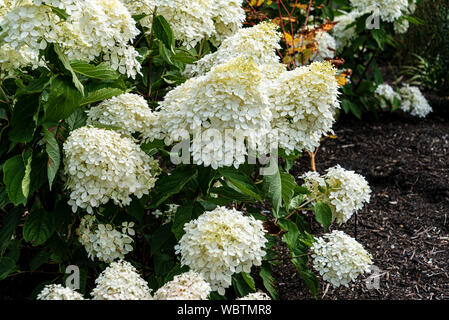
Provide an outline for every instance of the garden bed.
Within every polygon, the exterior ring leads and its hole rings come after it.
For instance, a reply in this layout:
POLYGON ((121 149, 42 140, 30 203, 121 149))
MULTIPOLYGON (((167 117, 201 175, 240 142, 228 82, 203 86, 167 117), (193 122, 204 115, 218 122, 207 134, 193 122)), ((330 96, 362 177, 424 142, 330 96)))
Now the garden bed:
MULTIPOLYGON (((440 112, 433 114, 426 119, 413 118, 401 113, 381 114, 378 120, 365 118, 363 122, 347 118, 341 119, 335 128, 336 139, 329 139, 323 142, 316 159, 318 171, 322 173, 326 168, 339 164, 347 169, 354 170, 367 178, 373 191, 371 201, 357 216, 357 230, 355 230, 355 217, 340 228, 334 225, 330 228, 341 229, 353 237, 357 231, 356 237, 374 257, 374 264, 381 270, 380 289, 367 290, 363 276, 348 288, 342 287, 335 289, 321 281, 320 298, 329 299, 449 299, 449 127, 448 116, 440 112)), ((280 299, 302 299, 313 298, 295 270, 294 266, 286 260, 274 270, 276 278, 279 282, 280 299)), ((303 157, 291 172, 297 177, 309 169, 308 157, 303 157)), ((288 252, 287 248, 279 247, 279 251, 287 257, 288 252)), ((314 233, 319 232, 319 225, 312 225, 314 233)))

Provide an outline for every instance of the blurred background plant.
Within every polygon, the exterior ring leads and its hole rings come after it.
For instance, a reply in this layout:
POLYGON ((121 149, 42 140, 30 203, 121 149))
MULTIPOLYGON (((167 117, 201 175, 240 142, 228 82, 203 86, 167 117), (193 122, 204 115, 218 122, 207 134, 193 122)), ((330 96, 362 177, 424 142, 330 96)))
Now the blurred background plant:
POLYGON ((428 92, 443 97, 449 97, 449 0, 436 1, 430 0, 423 0, 420 6, 417 8, 416 15, 423 23, 424 27, 418 26, 412 26, 406 34, 398 38, 399 47, 396 58, 398 65, 402 65, 402 71, 405 76, 409 77, 412 84, 420 86, 428 92))
MULTIPOLYGON (((342 87, 341 103, 343 111, 361 118, 364 112, 371 112, 376 115, 381 108, 381 102, 375 93, 377 88, 384 83, 391 84, 397 89, 406 84, 421 88, 424 92, 443 97, 448 96, 449 88, 448 78, 449 74, 449 0, 436 1, 428 0, 409 0, 407 5, 402 2, 343 0, 276 0, 272 1, 262 0, 246 0, 247 24, 255 24, 261 21, 270 20, 279 25, 283 38, 282 48, 278 53, 290 70, 315 60, 330 60, 339 70, 339 83, 342 87), (382 5, 389 5, 388 10, 383 10, 382 5)), ((398 109, 399 105, 392 105, 391 111, 398 109)))

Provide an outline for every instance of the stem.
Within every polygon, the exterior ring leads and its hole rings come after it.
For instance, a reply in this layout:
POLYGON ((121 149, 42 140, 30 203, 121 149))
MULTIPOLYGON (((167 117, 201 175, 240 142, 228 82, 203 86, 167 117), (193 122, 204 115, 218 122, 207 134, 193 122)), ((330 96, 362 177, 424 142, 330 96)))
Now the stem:
MULTIPOLYGON (((286 44, 286 55, 288 55, 288 50, 289 46, 287 42, 285 34, 286 34, 285 29, 283 22, 283 16, 281 10, 281 2, 283 6, 283 4, 281 0, 277 0, 276 3, 277 3, 280 20, 281 28, 285 44, 286 44)), ((293 33, 292 35, 291 34, 293 40, 293 33)))
POLYGON ((4 98, 7 104, 11 104, 11 101, 1 85, 0 86, 0 92, 4 98))
POLYGON ((365 76, 368 71, 368 70, 376 55, 377 51, 373 53, 368 63, 365 67, 365 69, 360 78, 354 89, 354 92, 357 92, 358 88, 360 87, 361 83, 365 76))
POLYGON ((304 207, 312 202, 314 200, 309 200, 305 202, 302 205, 297 208, 291 213, 286 217, 283 219, 288 219, 299 212, 302 209, 304 209, 304 207))

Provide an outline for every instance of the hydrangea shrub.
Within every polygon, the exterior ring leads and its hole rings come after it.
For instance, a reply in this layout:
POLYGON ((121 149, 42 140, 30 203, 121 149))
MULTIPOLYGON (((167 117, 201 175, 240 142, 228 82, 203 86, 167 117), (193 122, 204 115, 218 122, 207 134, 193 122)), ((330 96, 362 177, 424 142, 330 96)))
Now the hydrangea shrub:
MULTIPOLYGON (((342 98, 347 77, 336 60, 340 44, 352 41, 351 28, 339 30, 324 19, 331 14, 342 21, 346 18, 324 6, 321 28, 309 28, 311 6, 306 5, 298 15, 306 22, 302 38, 288 38, 278 20, 253 23, 252 14, 240 1, 178 0, 174 1, 64 0, 55 1, 28 0, 24 1, 0 1, 0 162, 1 166, 0 203, 2 223, 0 229, 0 280, 28 271, 39 273, 57 265, 56 277, 51 284, 44 282, 35 290, 37 300, 94 299, 100 300, 235 299, 265 300, 278 298, 272 270, 282 260, 273 248, 280 241, 289 248, 290 259, 314 296, 318 296, 321 279, 336 286, 347 285, 368 271, 373 259, 360 243, 342 232, 327 230, 348 222, 370 199, 371 189, 363 176, 339 166, 328 169, 326 173, 310 172, 296 177, 290 174, 291 167, 303 152, 314 152, 323 138, 330 134, 339 109, 348 107, 342 98), (67 287, 65 269, 75 265, 80 271, 80 288, 67 287), (297 49, 301 41, 310 42, 310 34, 317 35, 316 49, 309 53, 297 49), (308 216, 323 227, 324 236, 313 236, 306 220, 308 216), (291 61, 284 57, 291 50, 291 61)), ((421 116, 428 111, 421 94, 412 87, 404 86, 398 99, 393 89, 384 86, 375 92, 388 103, 402 102, 402 108, 421 116)), ((388 23, 411 8, 402 4, 383 17, 388 23)), ((278 8, 274 0, 269 8, 278 8)))

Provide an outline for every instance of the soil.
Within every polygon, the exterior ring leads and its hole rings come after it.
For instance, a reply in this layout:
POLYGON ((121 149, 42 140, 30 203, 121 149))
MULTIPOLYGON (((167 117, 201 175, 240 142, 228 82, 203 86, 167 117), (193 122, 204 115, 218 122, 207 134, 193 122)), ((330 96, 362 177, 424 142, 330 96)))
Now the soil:
MULTIPOLYGON (((365 176, 373 191, 370 203, 346 224, 340 227, 332 225, 330 230, 339 229, 356 238, 373 255, 374 263, 380 270, 379 288, 368 290, 365 281, 370 275, 360 276, 357 282, 346 287, 334 288, 320 280, 320 299, 449 299, 449 105, 441 111, 434 113, 425 119, 413 118, 400 112, 380 114, 378 119, 366 118, 362 121, 349 117, 341 118, 334 129, 337 138, 324 141, 317 155, 316 162, 317 170, 322 173, 328 168, 338 164, 347 169, 355 171, 365 176)), ((312 299, 314 298, 287 258, 282 265, 274 268, 274 274, 279 283, 280 300, 301 299, 312 299)), ((309 159, 305 155, 291 171, 300 181, 299 176, 310 169, 309 159)), ((287 249, 282 245, 277 248, 282 256, 288 257, 287 249)), ((320 234, 321 226, 313 225, 313 235, 320 234)))

